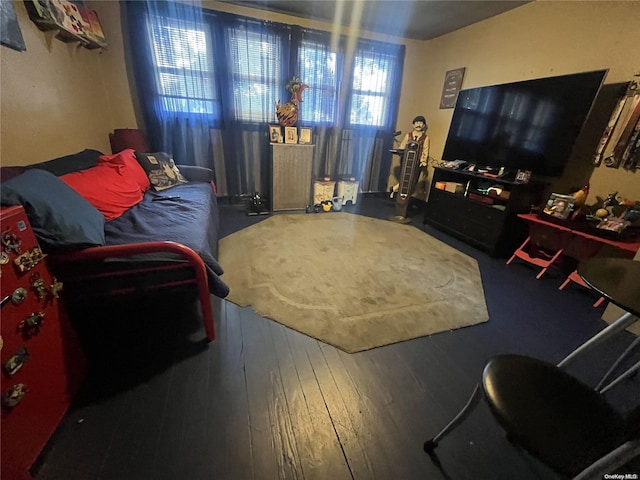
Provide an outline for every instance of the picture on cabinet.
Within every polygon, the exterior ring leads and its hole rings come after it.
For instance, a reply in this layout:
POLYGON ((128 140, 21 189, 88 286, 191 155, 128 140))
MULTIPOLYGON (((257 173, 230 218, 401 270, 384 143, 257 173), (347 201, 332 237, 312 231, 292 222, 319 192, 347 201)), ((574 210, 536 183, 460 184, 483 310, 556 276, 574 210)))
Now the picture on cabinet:
POLYGON ((270 141, 272 143, 282 143, 283 141, 281 127, 280 125, 269 125, 269 129, 270 141))
POLYGON ((311 144, 312 142, 312 130, 313 129, 304 127, 300 129, 300 134, 299 143, 302 144, 311 144))
POLYGON ((296 144, 298 141, 297 128, 295 127, 285 127, 285 143, 290 144, 296 144))

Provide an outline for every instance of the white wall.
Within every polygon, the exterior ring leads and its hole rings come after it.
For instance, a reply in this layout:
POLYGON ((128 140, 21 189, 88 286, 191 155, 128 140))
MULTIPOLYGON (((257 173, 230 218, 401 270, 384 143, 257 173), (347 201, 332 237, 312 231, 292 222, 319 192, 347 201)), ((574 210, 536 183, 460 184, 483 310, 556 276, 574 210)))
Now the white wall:
POLYGON ((115 128, 137 128, 125 70, 118 2, 86 2, 98 13, 109 47, 103 51, 82 49, 75 43, 65 43, 54 38, 55 31, 41 32, 29 18, 23 1, 13 2, 27 51, 21 52, 0 46, 0 125, 1 129, 0 158, 1 165, 26 165, 91 148, 110 153, 108 134, 115 128))

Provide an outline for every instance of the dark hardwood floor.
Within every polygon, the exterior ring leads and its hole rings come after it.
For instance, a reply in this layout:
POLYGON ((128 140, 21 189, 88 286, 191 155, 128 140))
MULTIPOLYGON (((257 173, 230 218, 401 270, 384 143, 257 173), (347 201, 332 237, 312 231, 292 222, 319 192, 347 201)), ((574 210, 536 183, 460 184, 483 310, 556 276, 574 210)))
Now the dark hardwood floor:
MULTIPOLYGON (((602 308, 593 308, 597 295, 573 284, 559 292, 564 275, 553 271, 536 281, 534 268, 519 262, 509 265, 424 225, 418 208, 411 208, 413 225, 478 259, 491 320, 480 325, 421 338, 350 355, 223 300, 213 299, 218 339, 207 345, 193 292, 182 292, 72 311, 91 363, 91 372, 75 402, 42 455, 36 470, 36 480, 321 479, 335 480, 490 479, 557 479, 547 468, 509 443, 484 403, 436 449, 440 467, 422 451, 422 443, 447 423, 463 406, 479 378, 486 359, 498 353, 520 353, 558 362, 571 350, 603 327, 602 308)), ((607 362, 634 338, 625 332, 613 341, 598 347, 569 367, 569 371, 591 384, 607 369, 607 362)), ((365 195, 349 210, 386 219, 393 214, 393 204, 383 195, 365 195)), ((624 412, 640 400, 640 380, 635 376, 611 392, 608 399, 624 412)), ((247 216, 238 206, 221 205, 221 222, 223 235, 267 218, 247 216)))

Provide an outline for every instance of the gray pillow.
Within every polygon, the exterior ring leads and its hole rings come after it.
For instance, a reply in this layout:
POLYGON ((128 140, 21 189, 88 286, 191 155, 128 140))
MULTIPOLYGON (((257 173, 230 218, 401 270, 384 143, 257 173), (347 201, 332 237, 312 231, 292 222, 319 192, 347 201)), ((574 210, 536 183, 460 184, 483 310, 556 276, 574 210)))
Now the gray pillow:
POLYGON ((135 152, 136 158, 138 162, 146 172, 151 184, 152 188, 157 191, 161 191, 177 185, 188 183, 177 167, 172 157, 165 152, 147 153, 135 152))

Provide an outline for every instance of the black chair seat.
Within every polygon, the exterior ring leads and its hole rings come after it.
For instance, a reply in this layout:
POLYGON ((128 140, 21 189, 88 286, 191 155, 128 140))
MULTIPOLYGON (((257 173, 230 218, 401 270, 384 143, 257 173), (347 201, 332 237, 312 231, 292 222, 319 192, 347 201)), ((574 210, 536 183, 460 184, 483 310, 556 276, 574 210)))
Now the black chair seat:
POLYGON ((553 365, 533 358, 516 355, 501 355, 489 361, 483 372, 483 392, 492 412, 513 441, 560 473, 570 476, 576 475, 588 465, 623 443, 628 438, 627 423, 623 417, 611 407, 599 393, 553 365))

